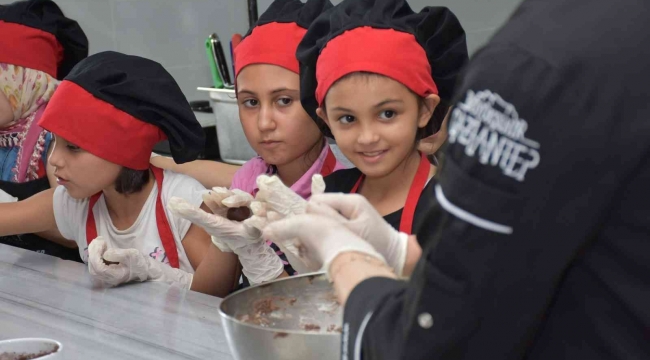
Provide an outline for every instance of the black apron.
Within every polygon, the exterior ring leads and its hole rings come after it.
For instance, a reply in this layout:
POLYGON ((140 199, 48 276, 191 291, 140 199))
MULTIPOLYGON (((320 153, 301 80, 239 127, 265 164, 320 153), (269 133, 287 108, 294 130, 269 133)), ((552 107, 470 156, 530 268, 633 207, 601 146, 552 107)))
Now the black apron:
MULTIPOLYGON (((68 248, 43 238, 34 234, 22 234, 20 235, 0 236, 0 243, 58 257, 65 260, 70 260, 82 262, 77 248, 68 248)), ((16 183, 4 181, 0 181, 0 189, 21 200, 25 199, 50 188, 49 182, 47 177, 23 183, 16 183)))

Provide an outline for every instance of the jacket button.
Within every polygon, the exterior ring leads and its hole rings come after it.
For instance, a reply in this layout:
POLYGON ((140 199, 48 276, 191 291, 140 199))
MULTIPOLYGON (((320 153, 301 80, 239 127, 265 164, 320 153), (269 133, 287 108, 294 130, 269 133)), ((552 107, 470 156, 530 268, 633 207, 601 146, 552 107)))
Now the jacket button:
POLYGON ((432 327, 434 322, 433 317, 428 313, 422 313, 418 315, 418 324, 424 329, 428 329, 432 327))

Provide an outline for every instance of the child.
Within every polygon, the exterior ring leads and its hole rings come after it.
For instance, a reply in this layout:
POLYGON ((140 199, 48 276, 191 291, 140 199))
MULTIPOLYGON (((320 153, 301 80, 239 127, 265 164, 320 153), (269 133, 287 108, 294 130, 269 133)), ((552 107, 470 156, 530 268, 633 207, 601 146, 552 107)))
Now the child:
POLYGON ((431 143, 436 136, 445 136, 439 130, 447 113, 457 75, 468 60, 464 31, 457 19, 447 8, 429 6, 416 15, 405 1, 381 0, 375 2, 346 1, 318 19, 311 27, 298 48, 298 57, 301 63, 301 90, 303 105, 308 109, 314 109, 339 146, 342 152, 357 167, 336 172, 325 179, 327 192, 359 193, 364 196, 393 227, 406 234, 416 233, 423 223, 426 211, 434 202, 435 195, 430 181, 436 169, 417 149, 419 140, 428 137, 431 143))
MULTIPOLYGON (((234 175, 231 187, 253 195, 257 193, 256 179, 263 174, 275 174, 287 186, 305 200, 311 196, 312 176, 316 174, 325 176, 343 167, 337 161, 321 132, 300 102, 300 92, 299 65, 295 55, 296 47, 313 19, 331 6, 328 0, 310 0, 303 4, 300 0, 275 0, 234 51, 236 88, 241 123, 248 141, 259 156, 249 161, 234 175)), ((219 243, 221 238, 228 237, 231 244, 237 244, 236 240, 223 232, 241 231, 241 237, 259 247, 253 252, 258 255, 248 264, 243 249, 237 251, 245 274, 253 284, 276 278, 283 270, 277 266, 277 255, 273 259, 265 258, 262 254, 277 253, 282 259, 286 273, 291 275, 295 273, 280 250, 274 244, 270 244, 273 250, 267 250, 264 243, 257 244, 256 239, 261 233, 251 229, 245 230, 243 224, 230 224, 187 208, 177 213, 206 228, 212 235, 216 245, 224 250, 224 245, 219 243), (253 275, 253 268, 257 268, 262 277, 253 275), (262 262, 268 271, 259 270, 262 262)), ((233 192, 216 194, 217 200, 212 202, 214 211, 223 214, 221 199, 234 194, 233 192)), ((196 281, 201 277, 209 285, 211 270, 197 270, 196 281)), ((243 200, 229 206, 248 205, 253 196, 249 196, 248 201, 243 200)), ((205 265, 212 263, 208 253, 205 265)))
MULTIPOLYGON (((4 195, 2 202, 22 200, 48 188, 56 186, 56 181, 50 168, 46 166, 52 135, 37 124, 61 79, 66 76, 70 69, 88 54, 88 41, 83 31, 75 21, 65 17, 57 5, 49 0, 15 2, 5 6, 0 6, 0 78, 0 194, 4 195)), ((40 234, 54 241, 49 241, 35 234, 16 234, 18 235, 0 237, 0 243, 11 245, 71 260, 81 261, 75 243, 49 234, 40 234)))
MULTIPOLYGON (((194 179, 150 166, 149 160, 152 148, 159 141, 168 138, 176 161, 180 163, 195 159, 203 144, 203 133, 180 89, 169 73, 159 64, 147 59, 113 52, 103 52, 89 57, 79 63, 63 81, 54 95, 39 124, 56 135, 56 144, 48 162, 54 167, 59 187, 45 191, 18 203, 0 204, 0 234, 56 230, 64 237, 77 243, 83 260, 88 263, 91 275, 109 285, 116 285, 135 280, 165 281, 188 289, 192 283, 192 274, 201 262, 210 242, 209 235, 186 220, 174 216, 165 209, 172 196, 182 197, 195 206, 201 206, 204 188, 194 179)), ((216 270, 218 293, 223 296, 232 289, 237 259, 229 254, 219 254, 219 266, 216 270)))

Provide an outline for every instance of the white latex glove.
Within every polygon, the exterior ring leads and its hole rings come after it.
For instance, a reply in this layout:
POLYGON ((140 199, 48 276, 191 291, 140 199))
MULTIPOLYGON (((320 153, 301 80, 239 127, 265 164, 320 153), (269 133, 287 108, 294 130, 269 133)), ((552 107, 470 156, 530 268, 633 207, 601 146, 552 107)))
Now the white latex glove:
POLYGON ((11 195, 0 189, 0 203, 9 203, 16 202, 19 200, 15 197, 14 197, 11 195))
POLYGON ((238 256, 243 268, 243 272, 252 284, 257 284, 267 281, 273 280, 283 273, 284 267, 282 262, 275 252, 262 238, 260 230, 254 226, 255 219, 249 218, 243 222, 231 221, 224 217, 206 212, 190 204, 182 198, 172 197, 169 201, 167 206, 174 215, 184 218, 201 227, 211 235, 216 247, 226 246, 238 256))
MULTIPOLYGON (((269 222, 276 221, 287 216, 293 215, 304 214, 308 202, 288 187, 276 176, 261 175, 257 178, 258 192, 255 198, 255 208, 253 208, 253 213, 258 216, 262 217, 266 217, 269 222)), ((312 196, 325 192, 325 185, 323 177, 319 173, 312 176, 311 188, 312 196)))
POLYGON ((189 289, 192 283, 193 275, 182 270, 173 268, 166 264, 157 261, 150 257, 143 254, 138 249, 108 249, 106 244, 101 236, 92 241, 88 249, 89 253, 88 265, 91 276, 109 286, 115 286, 133 281, 160 281, 175 285, 185 289, 189 289), (104 260, 111 262, 117 262, 118 264, 105 265, 104 260))
MULTIPOLYGON (((237 207, 250 206, 253 200, 253 196, 243 191, 237 189, 231 190, 224 187, 213 187, 211 191, 203 195, 203 201, 213 214, 226 217, 228 209, 232 207, 237 207)), ((227 244, 223 243, 220 239, 213 236, 212 239, 213 243, 223 252, 233 252, 227 244)), ((260 222, 257 217, 253 221, 260 222)))
POLYGON ((323 216, 310 214, 304 214, 286 218, 268 225, 264 231, 264 236, 277 244, 281 244, 288 248, 297 249, 293 255, 300 259, 310 271, 326 271, 330 276, 330 263, 340 254, 346 252, 357 252, 366 254, 385 262, 384 258, 367 242, 355 234, 341 223, 331 218, 323 216))
POLYGON ((306 211, 307 213, 316 214, 329 217, 343 224, 354 233, 371 244, 378 252, 382 254, 398 276, 402 276, 407 254, 408 234, 397 231, 387 222, 383 218, 369 202, 366 198, 358 194, 347 194, 334 193, 316 195, 312 197, 306 211))

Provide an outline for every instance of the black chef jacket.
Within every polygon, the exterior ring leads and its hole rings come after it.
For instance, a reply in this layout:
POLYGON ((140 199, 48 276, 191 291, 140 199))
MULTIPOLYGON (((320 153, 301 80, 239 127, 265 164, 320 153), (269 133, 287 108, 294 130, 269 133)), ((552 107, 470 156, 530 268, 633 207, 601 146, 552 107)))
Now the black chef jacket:
POLYGON ((493 39, 472 58, 457 91, 458 97, 450 119, 448 144, 435 189, 438 205, 430 213, 431 221, 441 216, 443 224, 429 233, 438 240, 428 243, 409 283, 380 278, 368 279, 354 289, 345 308, 342 359, 650 359, 650 95, 650 5, 642 0, 526 0, 493 39))
MULTIPOLYGON (((419 241, 424 240, 428 237, 420 235, 420 231, 427 230, 432 226, 428 220, 428 213, 436 202, 434 191, 435 181, 431 180, 426 185, 421 194, 416 207, 412 227, 412 233, 416 235, 419 241)), ((350 193, 359 179, 362 175, 361 171, 357 168, 339 170, 329 175, 324 178, 327 193, 350 193)), ((382 217, 394 228, 399 231, 403 208, 382 217)))

